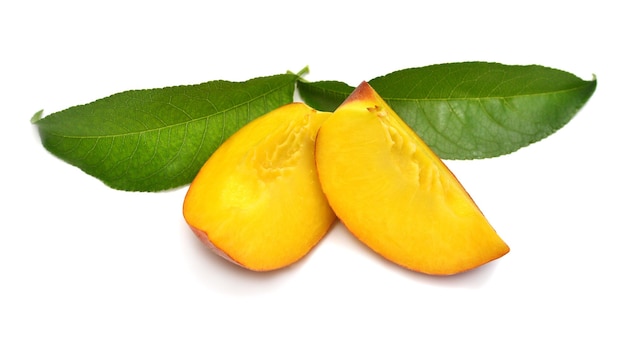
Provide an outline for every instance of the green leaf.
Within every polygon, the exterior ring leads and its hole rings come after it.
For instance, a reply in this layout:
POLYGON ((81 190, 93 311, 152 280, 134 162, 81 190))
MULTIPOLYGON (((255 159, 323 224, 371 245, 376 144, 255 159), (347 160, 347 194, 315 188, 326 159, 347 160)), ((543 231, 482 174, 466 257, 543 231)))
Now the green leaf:
MULTIPOLYGON (((525 66, 516 66, 482 62, 466 62, 434 65, 397 71, 371 80, 370 84, 404 120, 443 159, 474 159, 492 157, 510 153, 546 137, 568 123, 595 91, 597 80, 585 81, 567 72, 535 65, 525 66)), ((312 107, 333 105, 348 96, 349 92, 326 87, 336 82, 324 82, 312 83, 303 89, 304 83, 300 81, 297 86, 304 100, 310 100, 312 107), (329 98, 321 102, 316 98, 329 98)))
POLYGON ((300 96, 305 103, 320 111, 332 112, 344 101, 354 88, 345 83, 336 81, 323 81, 311 83, 300 80, 299 79, 297 85, 300 96))
POLYGON ((261 115, 293 101, 295 82, 298 76, 293 74, 285 74, 253 79, 243 82, 213 81, 202 84, 122 92, 85 105, 73 107, 42 118, 39 111, 31 120, 38 128, 43 146, 55 155, 116 189, 132 191, 158 191, 182 186, 190 183, 204 163, 223 141, 244 125, 261 115))

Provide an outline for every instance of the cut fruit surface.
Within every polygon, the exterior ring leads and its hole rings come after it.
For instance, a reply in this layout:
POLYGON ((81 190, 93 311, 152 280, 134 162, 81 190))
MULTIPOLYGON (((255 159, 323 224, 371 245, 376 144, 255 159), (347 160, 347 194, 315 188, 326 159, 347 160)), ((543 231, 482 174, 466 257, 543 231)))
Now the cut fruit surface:
POLYGON ((314 145, 317 132, 322 123, 329 117, 330 113, 318 112, 301 103, 291 103, 254 120, 239 130, 219 147, 201 169, 191 184, 184 200, 183 211, 185 220, 200 239, 224 258, 251 270, 264 271, 278 269, 292 264, 308 253, 325 235, 336 218, 321 189, 317 175, 314 158, 314 145))
POLYGON ((505 255, 510 249, 500 238, 462 186, 436 154, 419 138, 368 84, 363 82, 320 128, 316 144, 316 164, 322 188, 336 214, 353 234, 373 250, 389 260, 412 270, 435 275, 449 275, 469 270, 505 255))

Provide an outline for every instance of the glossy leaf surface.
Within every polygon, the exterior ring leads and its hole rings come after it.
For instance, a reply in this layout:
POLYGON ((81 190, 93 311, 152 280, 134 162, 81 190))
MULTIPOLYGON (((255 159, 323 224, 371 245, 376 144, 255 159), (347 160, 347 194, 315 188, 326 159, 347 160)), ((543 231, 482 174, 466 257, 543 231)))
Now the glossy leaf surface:
POLYGON ((237 130, 255 118, 292 101, 297 74, 285 74, 253 79, 243 82, 213 81, 201 84, 122 92, 87 104, 66 109, 43 118, 38 113, 32 120, 38 128, 43 146, 53 154, 117 189, 133 191, 158 191, 182 186, 190 183, 200 168, 221 143, 237 130))
MULTIPOLYGON (((585 81, 567 72, 535 65, 525 66, 516 66, 482 62, 469 62, 435 65, 398 71, 373 79, 369 83, 403 119, 442 159, 474 159, 492 157, 510 153, 548 136, 568 123, 596 90, 596 80, 585 81)), ((330 111, 350 94, 350 90, 338 82, 318 82, 307 85, 299 80, 298 87, 302 98, 312 106, 321 110, 330 111)))

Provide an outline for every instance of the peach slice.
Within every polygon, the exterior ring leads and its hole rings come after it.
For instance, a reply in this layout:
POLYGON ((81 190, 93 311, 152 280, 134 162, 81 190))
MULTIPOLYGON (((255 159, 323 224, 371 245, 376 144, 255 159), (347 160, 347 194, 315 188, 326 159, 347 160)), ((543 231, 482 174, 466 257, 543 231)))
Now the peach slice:
POLYGON ((218 148, 201 169, 189 187, 183 205, 183 215, 189 226, 203 242, 224 258, 253 271, 268 271, 288 266, 306 255, 326 234, 336 218, 321 189, 317 175, 314 158, 314 143, 320 124, 329 117, 331 113, 319 112, 301 103, 292 103, 279 108, 245 125, 218 148))
POLYGON ((397 264, 415 271, 436 275, 449 275, 469 270, 508 254, 509 248, 500 238, 466 191, 437 155, 418 137, 368 84, 363 82, 320 128, 316 143, 316 163, 322 188, 337 216, 356 237, 380 255, 397 264))

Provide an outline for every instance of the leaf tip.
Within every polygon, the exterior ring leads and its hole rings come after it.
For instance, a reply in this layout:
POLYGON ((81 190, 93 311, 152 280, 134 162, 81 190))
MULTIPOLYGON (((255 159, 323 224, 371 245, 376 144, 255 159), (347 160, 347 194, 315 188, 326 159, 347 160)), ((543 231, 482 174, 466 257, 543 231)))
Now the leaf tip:
POLYGON ((36 124, 42 117, 44 110, 43 112, 43 108, 42 110, 40 110, 33 115, 30 120, 31 124, 36 124))

